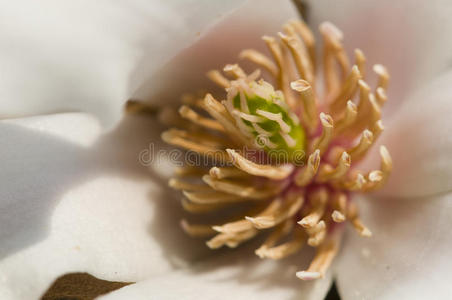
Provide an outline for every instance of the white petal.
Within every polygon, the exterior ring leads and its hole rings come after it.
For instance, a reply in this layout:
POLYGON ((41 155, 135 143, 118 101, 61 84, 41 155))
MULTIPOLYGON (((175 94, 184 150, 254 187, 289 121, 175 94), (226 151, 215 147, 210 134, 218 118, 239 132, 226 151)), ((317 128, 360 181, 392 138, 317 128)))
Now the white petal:
POLYGON ((157 140, 156 125, 147 118, 130 117, 123 120, 119 127, 107 133, 102 133, 97 120, 84 114, 63 114, 0 122, 0 138, 3 142, 0 148, 1 166, 0 213, 0 299, 7 299, 8 294, 11 299, 37 299, 55 278, 68 272, 88 272, 98 277, 110 280, 135 281, 182 266, 187 262, 211 253, 202 242, 187 237, 178 226, 178 221, 181 217, 180 205, 168 190, 166 180, 153 176, 138 160, 140 152, 149 147, 149 142, 157 140))
POLYGON ((101 298, 103 300, 136 299, 184 299, 188 300, 205 299, 263 299, 300 299, 309 300, 324 299, 332 281, 330 272, 322 279, 308 282, 302 281, 295 276, 296 271, 307 266, 310 256, 298 256, 280 261, 261 260, 254 255, 249 247, 246 249, 236 249, 233 254, 220 253, 211 259, 187 270, 183 270, 155 277, 121 289, 101 298))
POLYGON ((359 203, 363 222, 372 230, 373 234, 372 238, 363 238, 359 236, 355 232, 349 231, 342 250, 337 262, 338 286, 340 294, 343 299, 379 299, 383 300, 400 299, 446 299, 450 297, 450 289, 452 261, 452 237, 450 229, 452 225, 452 193, 444 195, 415 200, 375 199, 362 199, 359 203))
POLYGON ((86 111, 94 113, 106 124, 110 124, 120 119, 122 105, 140 85, 180 51, 195 41, 199 35, 206 32, 209 26, 244 2, 243 0, 223 1, 202 0, 179 1, 175 0, 161 1, 88 1, 50 0, 37 2, 23 1, 1 1, 0 18, 1 22, 0 31, 0 64, 2 72, 0 88, 0 116, 7 117, 61 111, 86 111))
MULTIPOLYGON (((452 79, 452 72, 448 72, 422 87, 418 92, 410 97, 410 101, 405 102, 391 121, 385 124, 385 132, 380 139, 380 143, 386 145, 390 152, 394 163, 393 172, 382 194, 391 196, 416 197, 449 191, 452 189, 452 138, 452 89, 450 83, 452 79)), ((378 157, 377 146, 369 156, 367 162, 378 157)))
MULTIPOLYGON (((150 99, 158 102, 179 101, 182 93, 214 88, 215 86, 205 76, 208 70, 217 69, 222 70, 225 64, 240 63, 245 67, 250 66, 238 58, 240 51, 247 48, 252 48, 267 51, 265 44, 261 38, 264 34, 276 36, 282 29, 283 24, 290 19, 298 18, 298 12, 290 0, 275 1, 271 0, 248 0, 244 5, 238 8, 229 16, 214 26, 209 32, 190 47, 183 51, 166 65, 157 76, 153 77, 143 85, 135 95, 137 98, 150 99)), ((254 68, 245 68, 249 72, 253 72, 254 68)))
POLYGON ((316 26, 322 21, 331 21, 344 32, 344 41, 350 54, 354 48, 361 48, 368 58, 370 66, 377 63, 386 64, 391 74, 391 81, 388 94, 390 100, 387 104, 395 108, 401 101, 410 100, 406 96, 423 81, 429 79, 446 68, 452 57, 452 41, 449 34, 452 24, 450 16, 452 12, 452 3, 448 0, 416 1, 409 0, 401 1, 394 1, 390 0, 376 1, 344 0, 346 1, 311 0, 308 7, 310 21, 316 26))

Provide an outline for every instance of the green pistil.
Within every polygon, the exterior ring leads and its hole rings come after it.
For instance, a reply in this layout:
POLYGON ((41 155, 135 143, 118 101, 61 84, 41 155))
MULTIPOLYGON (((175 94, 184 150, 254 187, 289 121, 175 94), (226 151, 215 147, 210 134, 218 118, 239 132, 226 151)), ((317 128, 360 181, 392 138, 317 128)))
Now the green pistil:
MULTIPOLYGON (((254 122, 269 134, 267 136, 257 131, 251 122, 242 118, 243 123, 249 128, 249 132, 253 135, 258 146, 263 149, 273 158, 283 159, 287 162, 301 162, 304 158, 304 152, 306 145, 306 139, 305 132, 303 128, 295 115, 289 113, 289 109, 286 104, 282 93, 276 93, 270 84, 263 82, 249 82, 250 88, 248 92, 243 91, 248 106, 249 114, 261 118, 263 122, 254 122), (283 122, 289 126, 290 130, 287 134, 293 141, 293 145, 290 145, 283 136, 284 129, 279 123, 264 116, 258 111, 262 111, 281 115, 283 122), (269 145, 265 145, 266 138, 270 142, 269 145), (248 95, 249 91, 254 92, 248 95)), ((234 108, 245 113, 241 108, 240 97, 240 92, 233 99, 234 108)))

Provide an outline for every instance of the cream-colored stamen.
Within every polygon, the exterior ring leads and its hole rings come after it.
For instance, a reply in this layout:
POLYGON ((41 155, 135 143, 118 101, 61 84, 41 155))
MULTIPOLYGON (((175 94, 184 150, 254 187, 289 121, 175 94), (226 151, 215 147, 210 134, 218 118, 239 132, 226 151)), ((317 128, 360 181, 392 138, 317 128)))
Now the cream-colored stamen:
POLYGON ((343 222, 346 220, 346 216, 347 212, 346 210, 347 206, 347 196, 345 193, 339 192, 335 194, 334 194, 332 199, 334 211, 333 210, 332 217, 333 221, 338 223, 343 222))
POLYGON ((257 255, 261 258, 268 258, 278 260, 286 257, 290 255, 295 253, 301 249, 305 241, 305 236, 302 230, 298 228, 294 230, 293 238, 289 241, 280 245, 273 247, 261 247, 255 251, 256 255, 257 255))
POLYGON ((229 88, 230 86, 230 81, 225 77, 217 70, 212 70, 206 73, 208 78, 219 86, 223 88, 229 88))
POLYGON ((241 232, 237 234, 228 240, 227 240, 225 244, 230 248, 235 248, 241 244, 242 243, 254 237, 258 234, 258 231, 256 229, 252 229, 248 231, 241 232))
POLYGON ((211 204, 232 203, 241 202, 251 200, 248 198, 242 197, 237 195, 219 192, 215 191, 209 192, 191 192, 183 191, 184 196, 192 202, 199 204, 211 204))
POLYGON ((182 219, 180 223, 181 226, 184 231, 188 234, 193 237, 209 237, 215 234, 215 232, 211 227, 210 225, 191 224, 186 221, 188 220, 182 219))
POLYGON ((359 173, 357 173, 354 178, 354 179, 344 181, 342 184, 342 187, 347 190, 352 191, 357 191, 362 189, 366 183, 366 180, 363 174, 359 173))
POLYGON ((274 37, 265 36, 261 39, 263 39, 272 55, 279 69, 278 75, 277 77, 280 89, 281 89, 289 106, 293 106, 295 102, 292 94, 290 90, 289 81, 289 77, 288 66, 284 57, 284 55, 280 45, 274 37))
POLYGON ((377 64, 373 66, 373 71, 377 74, 379 78, 378 81, 377 86, 382 88, 386 90, 390 78, 387 70, 384 66, 380 64, 377 64))
POLYGON ((302 21, 300 20, 292 20, 288 22, 290 23, 303 41, 309 55, 311 63, 311 65, 313 69, 312 71, 314 72, 316 57, 315 50, 315 40, 314 35, 307 25, 302 21))
POLYGON ((344 84, 342 86, 341 90, 331 103, 330 110, 333 115, 339 115, 343 111, 346 106, 346 102, 353 97, 354 94, 357 89, 358 85, 358 81, 360 80, 361 76, 358 68, 355 64, 351 70, 350 74, 347 77, 344 84))
POLYGON ((342 177, 346 174, 349 169, 351 165, 351 159, 350 155, 346 152, 343 152, 336 167, 337 168, 334 168, 327 164, 324 164, 320 170, 317 176, 316 180, 319 182, 325 182, 329 180, 334 180, 338 179, 342 177))
POLYGON ((370 109, 370 104, 369 99, 371 91, 370 87, 364 80, 360 80, 358 81, 359 91, 359 101, 357 109, 358 111, 358 119, 354 127, 355 131, 357 130, 361 130, 362 126, 367 122, 367 117, 369 113, 370 109), (358 127, 360 128, 355 128, 358 127))
POLYGON ((369 97, 369 103, 371 104, 370 121, 369 120, 368 124, 373 124, 379 120, 381 119, 381 110, 380 106, 377 101, 377 100, 373 94, 370 94, 369 97))
POLYGON ((213 167, 209 170, 209 174, 212 178, 216 179, 233 178, 250 178, 249 174, 246 173, 241 170, 234 167, 213 167))
POLYGON ((365 78, 365 71, 366 59, 364 54, 360 49, 356 49, 354 50, 355 58, 355 63, 357 66, 361 74, 362 78, 365 78))
POLYGON ((315 226, 320 220, 324 213, 326 204, 328 199, 328 191, 324 188, 322 188, 309 195, 309 199, 312 204, 312 211, 297 223, 306 228, 311 228, 315 226))
POLYGON ((227 142, 221 137, 217 136, 204 132, 199 132, 189 131, 174 129, 170 129, 165 132, 161 136, 165 135, 166 138, 175 140, 184 140, 188 142, 202 145, 208 147, 212 149, 223 149, 227 142))
POLYGON ((321 244, 324 240, 326 236, 327 231, 327 227, 325 222, 326 221, 322 220, 321 221, 317 223, 314 227, 305 229, 309 236, 308 241, 307 239, 307 244, 312 247, 316 247, 321 244))
POLYGON ((374 144, 375 142, 381 134, 383 132, 384 128, 383 124, 381 120, 377 120, 379 121, 375 122, 371 129, 371 130, 373 134, 373 138, 374 144))
POLYGON ((291 88, 296 91, 300 93, 300 99, 303 106, 303 119, 310 130, 312 131, 316 129, 318 124, 317 111, 317 106, 314 94, 311 85, 306 81, 301 79, 296 81, 291 82, 291 88))
POLYGON ((347 107, 344 115, 339 121, 335 122, 335 125, 334 136, 340 135, 342 133, 346 130, 353 124, 357 117, 358 112, 356 106, 350 99, 347 103, 347 107))
POLYGON ((312 69, 309 58, 303 44, 294 36, 293 27, 289 25, 285 28, 288 32, 289 36, 282 33, 279 33, 280 38, 289 49, 291 53, 294 60, 296 66, 301 78, 311 83, 315 80, 312 73, 312 69))
POLYGON ((372 191, 377 189, 381 187, 387 180, 389 176, 392 171, 392 160, 388 150, 387 150, 385 146, 380 146, 380 151, 381 161, 380 168, 381 173, 378 174, 382 176, 380 181, 368 186, 366 190, 372 191))
POLYGON ((331 215, 332 218, 334 222, 339 223, 344 222, 346 219, 345 215, 338 211, 339 210, 334 210, 331 215))
POLYGON ((179 112, 182 117, 187 119, 194 123, 206 128, 222 132, 224 132, 224 127, 218 122, 212 119, 206 118, 201 116, 193 110, 188 107, 188 106, 184 105, 180 107, 179 112))
POLYGON ((258 109, 256 110, 256 114, 257 114, 270 120, 277 122, 283 132, 288 133, 291 131, 291 127, 283 120, 282 115, 281 113, 273 113, 266 111, 258 109))
POLYGON ((277 180, 283 179, 290 175, 293 170, 293 165, 287 165, 289 164, 278 166, 258 164, 248 160, 233 149, 225 149, 230 157, 233 164, 238 168, 247 173, 252 175, 264 177, 277 180))
POLYGON ((343 38, 342 32, 329 22, 323 22, 319 27, 322 37, 324 41, 323 48, 323 69, 326 87, 329 96, 336 92, 339 88, 340 84, 340 79, 336 71, 335 66, 335 50, 340 46, 336 44, 343 38))
POLYGON ((358 118, 354 126, 354 133, 356 134, 366 128, 372 127, 381 117, 381 109, 374 94, 368 93, 364 99, 361 98, 360 105, 362 101, 365 103, 362 108, 358 107, 358 118))
POLYGON ((241 67, 237 64, 229 64, 224 67, 223 71, 227 74, 235 78, 235 79, 246 78, 246 74, 241 67))
POLYGON ((255 254, 259 256, 261 258, 265 258, 265 251, 270 248, 274 247, 279 240, 285 236, 290 233, 294 226, 294 222, 290 219, 289 219, 275 227, 269 235, 265 240, 263 244, 257 249, 256 248, 255 254))
POLYGON ((366 179, 367 182, 364 188, 364 192, 365 191, 373 190, 376 186, 379 186, 384 178, 383 172, 380 170, 376 170, 369 172, 368 175, 367 174, 366 179))
POLYGON ((228 162, 229 158, 226 152, 214 147, 209 146, 200 144, 199 142, 191 141, 180 136, 173 130, 169 130, 162 133, 161 137, 166 143, 181 147, 195 152, 220 162, 228 162))
POLYGON ((219 226, 215 226, 211 227, 217 232, 224 233, 233 233, 245 231, 250 229, 253 228, 253 227, 250 221, 246 220, 241 220, 233 222, 232 222, 219 226))
POLYGON ((285 186, 280 185, 274 186, 269 185, 261 187, 256 186, 251 183, 244 183, 225 179, 223 180, 213 178, 208 175, 204 175, 202 178, 205 183, 206 183, 215 190, 242 197, 246 198, 259 199, 265 199, 275 195, 279 193, 285 186))
POLYGON ((296 273, 297 277, 303 280, 311 280, 315 279, 322 278, 325 274, 335 256, 336 256, 339 249, 339 241, 333 238, 322 244, 320 247, 319 247, 315 256, 309 267, 306 271, 301 271, 296 273))
POLYGON ((377 102, 381 108, 387 101, 387 96, 385 91, 382 87, 378 87, 375 92, 376 96, 377 102))
POLYGON ((209 248, 213 249, 217 249, 223 246, 224 245, 226 245, 231 248, 235 248, 236 247, 241 243, 254 237, 258 232, 259 231, 253 228, 252 229, 237 233, 233 234, 225 233, 218 234, 214 237, 208 241, 206 243, 209 248))
POLYGON ((333 119, 329 115, 322 113, 320 113, 320 121, 322 125, 322 132, 321 136, 317 138, 312 142, 311 149, 317 149, 320 151, 320 155, 322 155, 327 149, 329 145, 333 135, 333 130, 334 126, 333 123, 333 119))
POLYGON ((265 119, 261 117, 250 114, 245 113, 236 109, 233 109, 232 114, 241 118, 247 121, 254 123, 261 123, 265 121, 265 119))
POLYGON ((204 101, 204 107, 207 112, 223 126, 225 130, 231 138, 232 140, 236 141, 241 144, 246 145, 250 144, 247 138, 241 134, 240 130, 236 127, 233 118, 229 114, 224 106, 219 102, 213 98, 211 94, 206 94, 204 101))
POLYGON ((326 43, 330 45, 334 57, 341 68, 342 78, 343 79, 347 73, 350 67, 349 61, 342 44, 343 34, 336 26, 329 22, 325 22, 320 25, 319 29, 325 38, 326 43))
POLYGON ((373 133, 369 130, 365 129, 363 132, 359 142, 356 146, 347 151, 350 155, 351 159, 355 162, 361 159, 366 154, 373 142, 373 133))
POLYGON ((287 219, 292 217, 298 212, 302 205, 304 201, 303 196, 298 196, 292 195, 292 197, 287 197, 283 206, 282 206, 277 210, 271 214, 265 216, 251 217, 246 217, 246 219, 250 221, 257 229, 262 229, 274 227, 287 219))
POLYGON ((259 66, 260 66, 267 70, 272 76, 277 77, 278 75, 278 68, 273 62, 273 61, 263 54, 253 49, 247 49, 242 51, 238 56, 242 59, 247 59, 259 66))
POLYGON ((364 237, 371 237, 372 235, 371 231, 365 226, 364 225, 358 215, 358 209, 355 203, 351 202, 349 206, 347 214, 347 216, 350 221, 350 222, 360 235, 364 237))
MULTIPOLYGON (((237 221, 227 223, 220 226, 213 226, 212 228, 216 231, 222 233, 234 233, 252 229, 253 225, 248 219, 242 219, 237 221)), ((270 215, 276 211, 281 207, 282 203, 281 199, 274 199, 265 209, 256 215, 256 217, 267 216, 265 215, 270 215)))
POLYGON ((181 96, 181 102, 186 105, 194 106, 200 108, 202 108, 202 104, 203 100, 202 98, 190 93, 186 93, 181 96))
POLYGON ((296 185, 301 187, 305 186, 313 179, 316 174, 319 167, 320 161, 320 151, 321 150, 317 149, 309 156, 307 165, 302 168, 301 169, 294 178, 296 185))

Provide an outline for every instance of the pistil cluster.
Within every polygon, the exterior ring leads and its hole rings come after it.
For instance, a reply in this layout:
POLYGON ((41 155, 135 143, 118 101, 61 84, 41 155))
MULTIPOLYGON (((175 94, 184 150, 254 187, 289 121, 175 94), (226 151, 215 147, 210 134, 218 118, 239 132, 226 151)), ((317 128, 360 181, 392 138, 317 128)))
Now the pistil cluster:
POLYGON ((189 150, 209 159, 209 165, 189 165, 179 168, 169 183, 171 187, 183 191, 182 207, 192 214, 212 214, 217 217, 212 224, 194 224, 182 219, 182 228, 190 235, 196 237, 208 237, 207 246, 214 249, 225 246, 233 248, 261 233, 267 233, 265 241, 255 252, 260 258, 281 259, 297 252, 306 244, 317 249, 315 256, 305 271, 297 272, 297 276, 304 280, 322 278, 339 250, 341 228, 348 222, 361 236, 370 237, 372 232, 361 221, 356 204, 352 199, 353 193, 367 193, 380 188, 388 178, 392 167, 390 155, 384 146, 380 147, 380 169, 363 172, 357 169, 356 164, 364 158, 383 130, 381 108, 387 100, 385 93, 390 75, 382 65, 372 67, 378 81, 373 89, 365 81, 366 60, 363 52, 356 48, 352 67, 342 44, 343 34, 331 23, 325 22, 319 27, 323 42, 321 65, 316 57, 314 36, 306 24, 297 19, 286 23, 278 38, 266 36, 262 37, 268 48, 268 55, 249 48, 242 51, 239 56, 258 67, 254 72, 246 73, 238 64, 228 65, 222 71, 212 70, 207 76, 227 93, 221 98, 208 94, 203 97, 184 97, 185 104, 179 109, 179 119, 174 119, 183 129, 170 129, 162 134, 163 140, 170 144, 189 150))

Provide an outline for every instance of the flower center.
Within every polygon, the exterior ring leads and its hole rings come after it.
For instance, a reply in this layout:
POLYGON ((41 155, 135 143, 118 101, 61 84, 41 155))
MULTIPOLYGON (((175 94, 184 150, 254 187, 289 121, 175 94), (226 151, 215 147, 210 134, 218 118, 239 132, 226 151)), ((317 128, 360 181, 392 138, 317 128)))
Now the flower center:
POLYGON ((338 250, 343 226, 347 220, 363 237, 371 237, 371 231, 361 222, 356 204, 352 200, 352 194, 369 192, 382 187, 393 167, 390 156, 384 145, 380 147, 381 169, 364 172, 356 169, 356 163, 363 159, 382 131, 381 108, 386 101, 386 91, 389 75, 383 66, 375 65, 373 69, 379 80, 374 90, 365 81, 365 57, 359 49, 355 50, 355 64, 352 68, 342 45, 342 33, 330 23, 324 23, 319 27, 323 38, 322 72, 316 71, 315 41, 309 28, 302 21, 291 21, 284 26, 284 33, 279 33, 280 40, 270 37, 263 37, 272 58, 253 49, 243 50, 239 57, 250 61, 264 70, 271 83, 262 80, 259 69, 248 74, 238 65, 228 65, 223 69, 226 76, 216 70, 209 72, 208 77, 227 91, 226 99, 221 102, 208 93, 203 99, 185 97, 186 104, 178 110, 182 119, 177 122, 187 130, 170 129, 162 134, 162 138, 167 142, 209 158, 208 165, 188 165, 179 169, 169 183, 171 187, 182 190, 185 198, 182 202, 184 209, 195 214, 215 213, 219 217, 214 224, 192 224, 185 220, 181 222, 183 229, 192 236, 214 236, 206 242, 210 248, 235 247, 264 231, 268 233, 267 239, 255 252, 261 258, 280 259, 297 252, 306 244, 317 249, 316 254, 308 268, 295 275, 304 280, 323 277, 338 250), (322 93, 317 90, 322 76, 324 88, 322 93))

